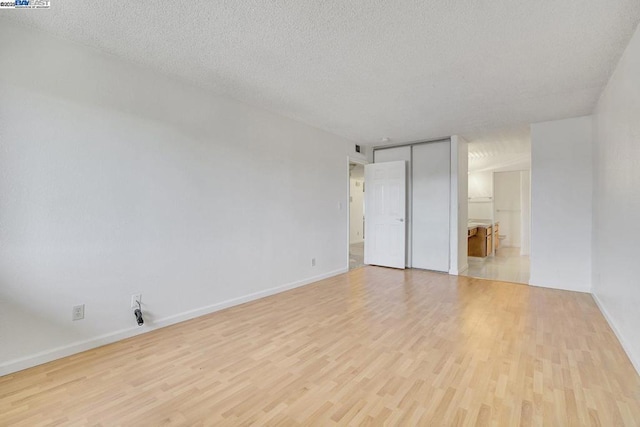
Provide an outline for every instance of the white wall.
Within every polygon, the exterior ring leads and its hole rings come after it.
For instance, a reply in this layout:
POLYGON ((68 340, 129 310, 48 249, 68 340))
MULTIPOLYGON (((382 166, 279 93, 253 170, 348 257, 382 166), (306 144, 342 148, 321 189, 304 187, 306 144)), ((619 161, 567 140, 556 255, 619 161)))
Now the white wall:
POLYGON ((468 218, 475 219, 485 219, 491 221, 493 217, 493 172, 489 171, 487 172, 472 172, 468 174, 468 218))
POLYGON ((450 266, 449 273, 456 275, 468 269, 468 237, 467 233, 468 229, 468 160, 469 156, 468 149, 468 142, 461 136, 455 135, 451 137, 451 198, 450 215, 451 231, 451 243, 450 266))
POLYGON ((594 168, 595 172, 593 238, 593 291, 600 305, 639 373, 640 371, 640 281, 638 277, 638 244, 640 237, 640 125, 640 29, 637 29, 600 99, 594 117, 596 133, 594 148, 594 168))
POLYGON ((499 172, 494 173, 494 204, 495 212, 493 216, 495 222, 499 222, 499 232, 504 238, 499 244, 504 247, 520 247, 521 239, 521 219, 522 215, 521 202, 521 186, 520 177, 521 173, 517 171, 499 172))
POLYGON ((520 255, 530 255, 531 223, 531 174, 530 170, 524 170, 520 172, 520 191, 521 203, 520 201, 521 209, 520 226, 521 232, 520 251, 520 255))
POLYGON ((468 194, 469 198, 489 198, 493 197, 493 174, 492 170, 487 172, 470 172, 468 175, 468 194))
POLYGON ((530 284, 534 285, 587 292, 591 291, 591 234, 592 190, 592 118, 588 116, 584 117, 533 124, 532 129, 531 208, 531 269, 530 284))
MULTIPOLYGON (((350 215, 349 228, 350 242, 351 244, 363 242, 363 227, 364 225, 363 220, 364 194, 363 189, 364 177, 358 178, 350 177, 350 215)), ((357 167, 364 169, 362 165, 358 165, 357 167)))
POLYGON ((214 97, 197 87, 71 43, 5 22, 1 23, 0 38, 21 42, 1 44, 0 62, 0 306, 0 376, 5 373, 294 286, 347 270, 346 156, 357 157, 351 143, 314 128, 231 100, 214 97), (137 329, 130 306, 130 295, 141 291, 147 326, 137 329), (85 320, 71 322, 71 307, 86 303, 85 320))

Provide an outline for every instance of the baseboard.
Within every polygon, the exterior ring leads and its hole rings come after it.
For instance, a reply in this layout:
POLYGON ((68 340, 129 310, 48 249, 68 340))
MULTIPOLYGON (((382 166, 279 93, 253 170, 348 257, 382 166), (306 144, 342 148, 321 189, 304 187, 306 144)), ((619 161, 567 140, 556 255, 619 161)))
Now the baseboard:
POLYGON ((469 265, 468 264, 464 264, 461 268, 458 269, 457 275, 460 275, 465 272, 469 269, 469 265))
POLYGON ((614 333, 618 339, 622 347, 625 352, 631 363, 634 367, 639 376, 640 374, 640 360, 634 359, 629 347, 625 340, 623 336, 615 325, 614 321, 595 293, 591 293, 592 296, 595 302, 614 333))
POLYGON ((532 286, 540 287, 544 288, 560 290, 578 292, 587 293, 591 293, 590 289, 589 288, 566 286, 549 285, 545 284, 538 283, 530 278, 529 281, 529 285, 532 286))
POLYGON ((342 268, 327 273, 282 285, 195 309, 162 318, 149 323, 145 323, 145 327, 134 327, 116 331, 86 340, 80 341, 17 359, 10 360, 0 364, 0 376, 11 374, 16 372, 99 347, 188 320, 234 306, 249 302, 309 284, 347 272, 349 268, 342 268))

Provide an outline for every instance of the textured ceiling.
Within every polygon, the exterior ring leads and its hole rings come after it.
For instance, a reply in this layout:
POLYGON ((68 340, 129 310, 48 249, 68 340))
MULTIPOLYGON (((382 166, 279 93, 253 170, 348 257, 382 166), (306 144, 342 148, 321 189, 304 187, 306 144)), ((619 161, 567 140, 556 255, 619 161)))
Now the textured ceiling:
POLYGON ((498 131, 482 132, 470 135, 465 135, 465 139, 469 142, 469 172, 499 171, 529 170, 531 166, 531 138, 529 126, 522 126, 517 128, 503 129, 498 131))
POLYGON ((299 120, 362 143, 378 143, 386 136, 396 143, 518 125, 590 113, 602 89, 640 19, 640 0, 540 0, 536 1, 486 0, 383 1, 379 0, 269 1, 234 0, 149 1, 113 1, 55 0, 48 11, 2 11, 2 18, 15 20, 189 80, 207 89, 299 120))

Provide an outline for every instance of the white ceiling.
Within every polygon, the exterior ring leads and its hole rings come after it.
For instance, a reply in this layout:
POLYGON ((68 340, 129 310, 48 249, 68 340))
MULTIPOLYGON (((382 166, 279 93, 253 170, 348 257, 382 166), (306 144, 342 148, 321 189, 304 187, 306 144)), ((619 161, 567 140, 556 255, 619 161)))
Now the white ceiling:
POLYGON ((264 1, 260 0, 127 1, 54 0, 49 11, 3 11, 1 19, 15 20, 188 80, 213 91, 297 119, 358 142, 377 143, 386 136, 393 142, 413 141, 519 125, 591 113, 601 91, 640 19, 640 0, 548 0, 526 1, 500 0, 393 0, 264 1))
POLYGON ((514 128, 504 129, 498 131, 482 132, 470 135, 465 135, 465 139, 469 142, 469 172, 504 171, 530 170, 531 166, 531 138, 529 125, 514 128))

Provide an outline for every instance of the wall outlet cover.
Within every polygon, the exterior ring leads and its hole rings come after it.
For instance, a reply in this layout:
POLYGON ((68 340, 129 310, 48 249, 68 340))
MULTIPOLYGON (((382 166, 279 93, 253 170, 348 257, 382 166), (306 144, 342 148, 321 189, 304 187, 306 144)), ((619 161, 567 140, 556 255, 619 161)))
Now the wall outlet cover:
POLYGON ((82 305, 77 305, 73 307, 72 312, 72 320, 74 321, 84 319, 84 308, 85 308, 84 304, 80 304, 82 305))
POLYGON ((140 304, 142 303, 141 296, 140 292, 139 294, 135 294, 131 295, 131 308, 138 308, 138 302, 139 300, 140 304))

